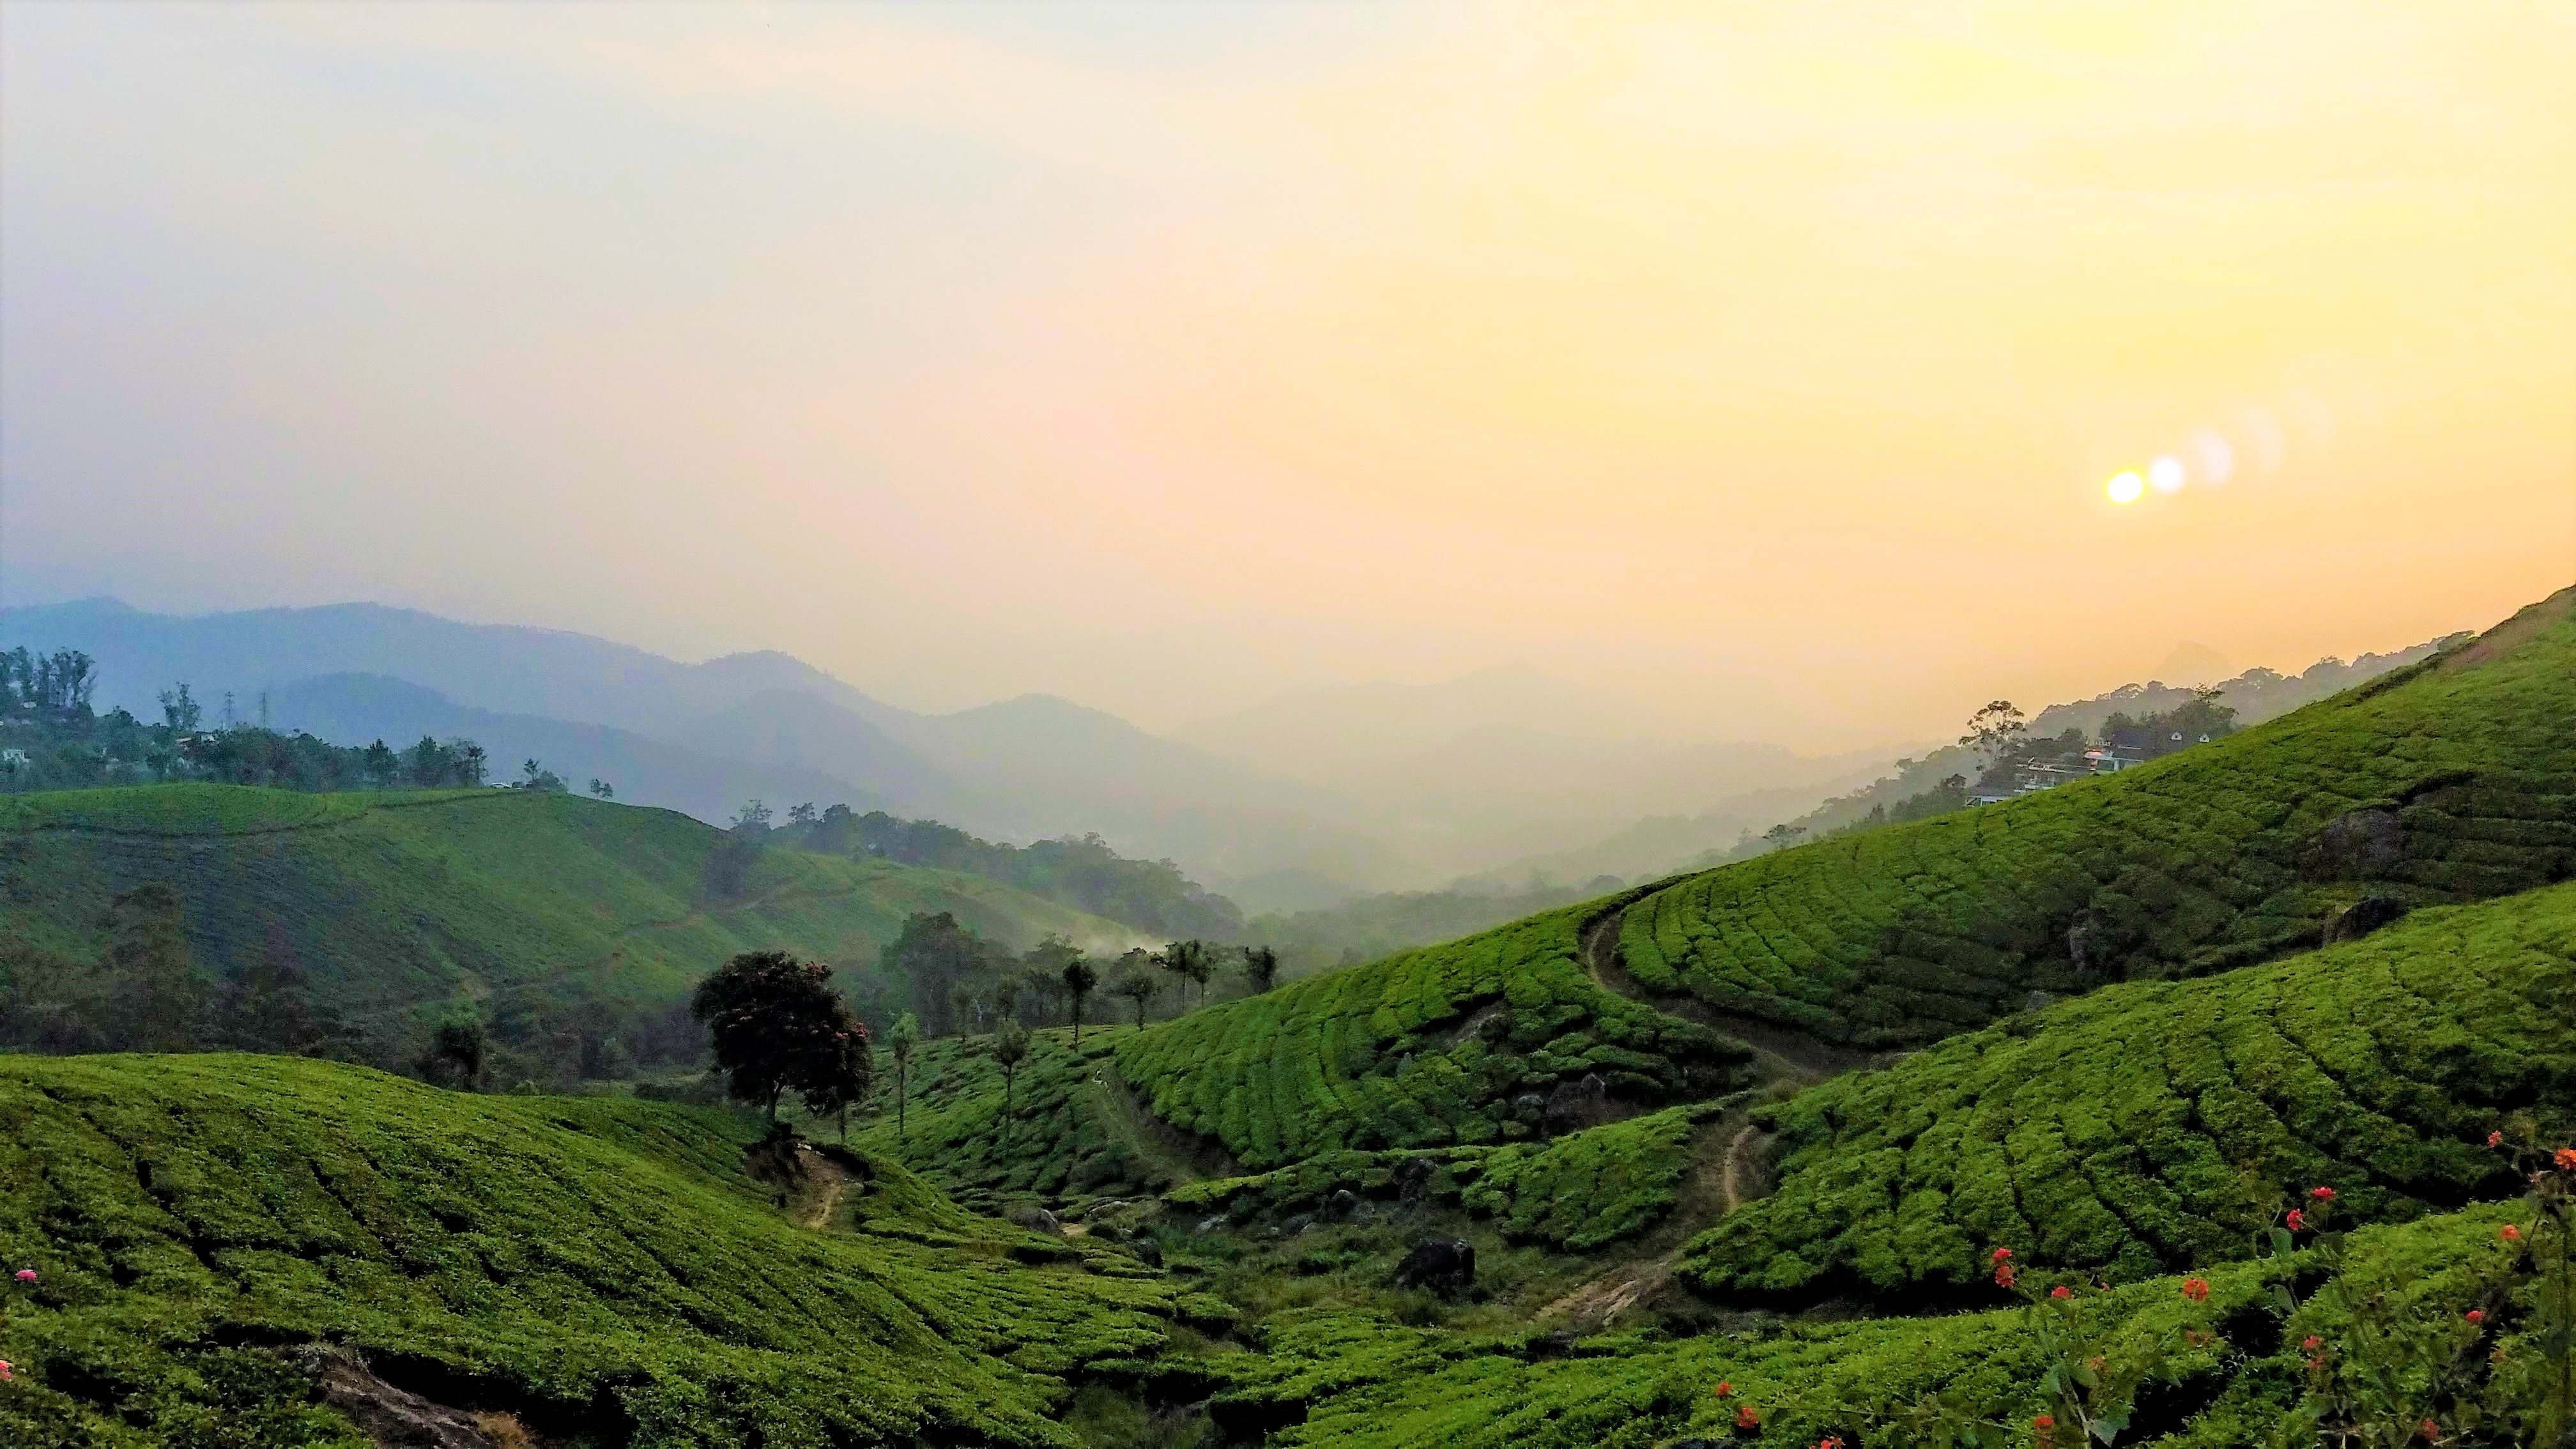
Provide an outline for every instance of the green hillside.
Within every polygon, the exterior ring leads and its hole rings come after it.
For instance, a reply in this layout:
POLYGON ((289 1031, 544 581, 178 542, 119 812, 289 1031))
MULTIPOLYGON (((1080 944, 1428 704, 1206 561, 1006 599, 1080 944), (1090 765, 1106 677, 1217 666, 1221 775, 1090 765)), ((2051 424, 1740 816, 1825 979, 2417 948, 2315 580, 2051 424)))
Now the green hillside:
POLYGON ((2306 1187, 2332 1186, 2342 1215, 2380 1221, 2520 1191, 2522 1184, 2483 1140, 2515 1114, 2530 1114, 2552 1141, 2576 1132, 2576 883, 2497 902, 2425 911, 2365 939, 2278 963, 2182 983, 2130 983, 1946 1042, 1890 1068, 1829 1080, 1762 1114, 1779 1132, 1778 1192, 1733 1214, 1693 1244, 1687 1271, 1709 1290, 1779 1299, 1983 1288, 1987 1250, 2008 1243, 2052 1262, 2129 1280, 2242 1256, 2306 1187))
POLYGON ((0 1393, 0 1440, 13 1444, 359 1446, 367 1442, 314 1394, 290 1349, 319 1342, 355 1348, 390 1382, 459 1408, 508 1413, 531 1431, 594 1445, 1077 1444, 1056 1422, 1073 1380, 1136 1375, 1162 1350, 1181 1302, 1157 1275, 1108 1250, 1079 1251, 960 1213, 887 1163, 818 1163, 786 1212, 743 1171, 746 1131, 726 1115, 644 1103, 467 1097, 348 1066, 208 1054, 188 1057, 0 1058, 0 1252, 39 1276, 8 1308, 4 1335, 19 1376, 0 1393))
POLYGON ((1548 1093, 1596 1073, 1610 1092, 1632 1102, 1661 1103, 1718 1095, 1736 1084, 1751 1052, 1706 1030, 1604 989, 1580 961, 1582 927, 1602 910, 1597 904, 1550 912, 1496 930, 1313 978, 1157 1025, 1119 1041, 1116 1065, 1162 1121, 1217 1141, 1247 1168, 1266 1168, 1322 1152, 1516 1141, 1538 1135, 1548 1093))
POLYGON ((979 934, 1023 944, 1051 931, 1106 948, 1132 944, 1132 931, 974 875, 776 849, 737 855, 726 834, 677 813, 553 794, 495 790, 322 795, 187 783, 0 798, 0 895, 10 927, 42 951, 94 961, 107 940, 101 917, 114 894, 157 881, 178 891, 195 964, 217 978, 260 956, 285 956, 301 966, 321 1000, 364 1026, 389 1027, 414 1008, 466 996, 531 1015, 573 1000, 658 1009, 675 1001, 713 964, 740 950, 782 946, 842 965, 871 965, 911 911, 948 911, 979 934))
MULTIPOLYGON (((1210 1406, 1220 1423, 1271 1431, 1270 1444, 1315 1449, 1653 1449, 1682 1444, 1816 1445, 1829 1434, 1848 1446, 2035 1445, 2034 1419, 2060 1406, 2040 1389, 2047 1374, 2098 1359, 2101 1378, 2143 1380, 2120 1444, 2222 1449, 2258 1444, 2321 1444, 2317 1419, 2352 1393, 2339 1358, 2323 1375, 2303 1363, 2310 1333, 2340 1349, 2357 1341, 2349 1302, 2371 1303, 2383 1338, 2374 1360, 2400 1381, 2373 1437, 2342 1441, 2393 1445, 2418 1438, 2415 1420, 2438 1399, 2495 1397, 2480 1444, 2524 1444, 2511 1365, 2539 1360, 2544 1333, 2529 1279, 2513 1288, 2505 1270, 2515 1257, 2495 1236, 2514 1214, 2494 1206, 2356 1234, 2340 1260, 2314 1252, 2209 1270, 2206 1299, 2194 1300, 2174 1276, 2080 1297, 2067 1316, 2081 1331, 2053 1340, 2035 1329, 2037 1309, 1787 1324, 1677 1338, 1652 1333, 1599 1336, 1571 1346, 1546 1332, 1464 1333, 1399 1325, 1379 1315, 1324 1312, 1297 1316, 1271 1329, 1267 1354, 1230 1361, 1231 1381, 1210 1406), (2314 1295, 2285 1315, 2276 1295, 2294 1282, 2314 1295), (2472 1306, 2508 1326, 2488 1331, 2462 1317, 2472 1306)), ((2460 1427, 2444 1402, 2446 1436, 2460 1427)), ((2079 1443, 2061 1424, 2059 1449, 2079 1443)))
POLYGON ((1627 909, 1619 943, 1624 966, 1649 993, 1685 993, 1718 1010, 1870 1046, 1920 1044, 2021 1009, 2029 992, 2070 993, 2107 980, 2211 972, 2318 944, 2334 915, 2369 893, 2420 906, 2508 894, 2576 874, 2576 588, 2527 609, 2477 642, 2246 732, 2130 771, 1921 822, 1817 842, 1691 877, 1627 909))

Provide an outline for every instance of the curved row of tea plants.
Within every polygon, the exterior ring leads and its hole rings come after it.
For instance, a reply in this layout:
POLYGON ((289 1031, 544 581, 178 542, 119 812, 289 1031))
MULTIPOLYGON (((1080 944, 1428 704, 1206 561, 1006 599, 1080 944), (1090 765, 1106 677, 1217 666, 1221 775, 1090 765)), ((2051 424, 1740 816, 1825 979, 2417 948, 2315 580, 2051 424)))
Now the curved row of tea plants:
POLYGON ((1489 1216, 1505 1239, 1580 1254, 1645 1230, 1672 1212, 1693 1162, 1697 1129, 1724 1111, 1723 1104, 1690 1104, 1567 1134, 1546 1143, 1322 1153, 1264 1173, 1193 1181, 1168 1191, 1164 1200, 1185 1213, 1217 1213, 1241 1221, 1262 1215, 1277 1219, 1327 1212, 1332 1195, 1346 1191, 1366 1203, 1412 1197, 1489 1216))
POLYGON ((962 1216, 887 1164, 867 1165, 843 1190, 855 1232, 806 1230, 742 1174, 747 1128, 725 1114, 633 1102, 460 1096, 356 1068, 278 1058, 209 1056, 0 1059, 0 1254, 38 1275, 0 1318, 0 1353, 17 1367, 0 1398, 0 1442, 291 1446, 364 1443, 277 1350, 303 1342, 350 1345, 398 1380, 431 1384, 569 1443, 664 1445, 1076 1444, 1051 1417, 1086 1366, 1152 1360, 1166 1343, 1173 1291, 1120 1256, 1055 1253, 1055 1267, 1013 1261, 1014 1230, 962 1216))
POLYGON ((1734 1084, 1752 1054, 1738 1043, 1610 992, 1593 980, 1578 959, 1578 933, 1616 899, 1549 912, 1491 931, 1289 984, 1266 994, 1203 1010, 1119 1040, 1118 1067, 1164 1122, 1216 1139, 1246 1167, 1265 1168, 1324 1152, 1527 1140, 1539 1132, 1545 1093, 1596 1072, 1614 1096, 1649 1104, 1716 1095, 1734 1084))
MULTIPOLYGON (((2013 1308, 1931 1317, 1764 1325, 1676 1340, 1654 1335, 1610 1335, 1574 1344, 1536 1330, 1477 1336, 1401 1326, 1379 1315, 1319 1312, 1284 1316, 1265 1333, 1265 1353, 1226 1360, 1231 1382, 1211 1403, 1218 1421, 1302 1449, 1645 1449, 1685 1442, 1812 1446, 1828 1435, 1852 1445, 1961 1443, 1957 1430, 1972 1426, 1983 1445, 2035 1445, 2034 1420, 2054 1407, 2040 1388, 2054 1360, 2032 1327, 2031 1309, 2013 1308)), ((2364 1229, 2334 1263, 2309 1254, 2219 1267, 2194 1280, 2167 1276, 2084 1297, 2089 1337, 2080 1350, 2144 1377, 2122 1444, 2218 1449, 2272 1441, 2313 1442, 2315 1376, 2302 1343, 2311 1332, 2332 1352, 2349 1326, 2317 1298, 2285 1315, 2280 1293, 2303 1273, 2329 1272, 2357 1298, 2376 1298, 2409 1333, 2444 1347, 2463 1333, 2508 1361, 2537 1352, 2536 1317, 2525 1303, 2482 1330, 2462 1317, 2471 1306, 2499 1314, 2495 1288, 2513 1253, 2496 1238, 2514 1206, 2492 1205, 2407 1225, 2364 1229)))
POLYGON ((1989 1248, 2010 1243, 2052 1261, 2128 1280, 2243 1255, 2304 1187, 2332 1186, 2342 1214, 2384 1221, 2519 1189, 2483 1139, 2508 1112, 2534 1111, 2546 1132, 2576 1125, 2576 883, 2494 902, 2424 911, 2361 941, 2216 977, 2175 983, 2128 983, 1939 1045, 1891 1067, 1831 1080, 1757 1114, 1779 1131, 1778 1191, 1726 1218, 1692 1244, 1685 1272, 1710 1291, 1773 1297, 1956 1290, 1980 1282, 1989 1248))
POLYGON ((2253 729, 2125 772, 1912 824, 1836 837, 1704 873, 1660 891, 1625 913, 1622 963, 1649 992, 1687 991, 1713 1006, 1867 1046, 1920 1044, 2013 1013, 2034 990, 2067 994, 2107 980, 2209 973, 2317 944, 2331 917, 2368 893, 2426 905, 2506 895, 2576 874, 2576 588, 2526 610, 2475 643, 2253 729))

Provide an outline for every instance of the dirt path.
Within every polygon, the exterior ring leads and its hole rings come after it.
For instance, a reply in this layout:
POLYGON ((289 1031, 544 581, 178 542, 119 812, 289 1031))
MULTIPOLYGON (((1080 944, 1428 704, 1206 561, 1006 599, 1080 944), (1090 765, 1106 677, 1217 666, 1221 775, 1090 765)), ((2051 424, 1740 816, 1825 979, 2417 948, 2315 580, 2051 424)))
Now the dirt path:
POLYGON ((1608 913, 1586 926, 1580 940, 1579 954, 1589 975, 1604 989, 1671 1015, 1706 1026, 1751 1047, 1775 1075, 1804 1083, 1823 1079, 1874 1061, 1870 1052, 1826 1041, 1794 1029, 1740 1013, 1718 1009, 1687 992, 1655 992, 1638 983, 1620 961, 1618 946, 1626 908, 1608 913))
POLYGON ((1205 1144, 1186 1141, 1184 1134, 1151 1116, 1105 1058, 1095 1063, 1084 1085, 1097 1119, 1112 1138, 1140 1160, 1151 1164, 1172 1178, 1176 1185, 1206 1178, 1240 1175, 1239 1167, 1205 1144))
POLYGON ((801 1208, 797 1215, 800 1225, 810 1230, 821 1230, 829 1224, 849 1185, 850 1175, 844 1168, 808 1145, 800 1149, 800 1157, 808 1173, 821 1181, 821 1189, 811 1206, 801 1208))
POLYGON ((1731 1214, 1744 1202, 1740 1169, 1745 1160, 1746 1150, 1759 1130, 1754 1123, 1747 1121, 1728 1142, 1722 1160, 1719 1188, 1720 1216, 1731 1214))

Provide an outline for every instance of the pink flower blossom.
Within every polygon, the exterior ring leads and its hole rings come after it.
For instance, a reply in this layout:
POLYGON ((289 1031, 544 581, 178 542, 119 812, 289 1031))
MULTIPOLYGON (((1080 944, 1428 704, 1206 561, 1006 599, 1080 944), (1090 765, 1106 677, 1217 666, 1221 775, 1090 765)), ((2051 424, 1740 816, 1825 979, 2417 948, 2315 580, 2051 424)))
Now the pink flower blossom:
POLYGON ((2336 1196, 2335 1190, 2327 1186, 2319 1186, 2312 1189, 2310 1195, 2313 1199, 2321 1202, 2333 1200, 2336 1196))
POLYGON ((31 1268, 22 1268, 16 1272, 15 1277, 18 1282, 32 1284, 38 1280, 37 1271, 31 1268))

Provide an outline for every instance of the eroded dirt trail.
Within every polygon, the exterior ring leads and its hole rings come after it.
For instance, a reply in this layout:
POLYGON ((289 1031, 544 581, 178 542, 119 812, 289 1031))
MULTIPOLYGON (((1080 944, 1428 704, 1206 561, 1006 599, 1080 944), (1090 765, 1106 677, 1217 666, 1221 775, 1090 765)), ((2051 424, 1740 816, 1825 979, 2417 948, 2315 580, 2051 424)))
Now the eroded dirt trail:
POLYGON ((849 1186, 851 1175, 836 1162, 808 1145, 801 1148, 799 1156, 806 1170, 820 1185, 811 1205, 800 1208, 797 1217, 800 1225, 810 1230, 819 1230, 828 1226, 849 1186))

